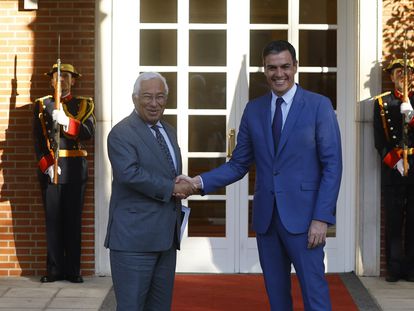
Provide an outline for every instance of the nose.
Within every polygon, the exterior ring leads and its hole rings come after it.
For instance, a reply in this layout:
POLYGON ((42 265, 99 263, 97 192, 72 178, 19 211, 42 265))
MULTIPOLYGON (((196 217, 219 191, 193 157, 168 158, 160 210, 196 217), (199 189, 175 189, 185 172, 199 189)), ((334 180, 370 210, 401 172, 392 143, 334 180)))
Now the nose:
POLYGON ((280 68, 276 68, 274 71, 274 74, 279 77, 282 76, 283 76, 283 72, 282 68, 278 67, 280 68))

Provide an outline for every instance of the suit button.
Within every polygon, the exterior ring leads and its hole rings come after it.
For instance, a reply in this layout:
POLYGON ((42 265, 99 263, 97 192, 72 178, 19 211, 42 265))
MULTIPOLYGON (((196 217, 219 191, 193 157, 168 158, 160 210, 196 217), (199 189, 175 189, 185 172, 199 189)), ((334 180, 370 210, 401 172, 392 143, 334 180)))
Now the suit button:
POLYGON ((274 195, 274 191, 272 191, 274 190, 270 191, 271 194, 274 195))
POLYGON ((279 172, 278 171, 274 171, 273 174, 274 176, 275 174, 275 176, 279 174, 279 172))

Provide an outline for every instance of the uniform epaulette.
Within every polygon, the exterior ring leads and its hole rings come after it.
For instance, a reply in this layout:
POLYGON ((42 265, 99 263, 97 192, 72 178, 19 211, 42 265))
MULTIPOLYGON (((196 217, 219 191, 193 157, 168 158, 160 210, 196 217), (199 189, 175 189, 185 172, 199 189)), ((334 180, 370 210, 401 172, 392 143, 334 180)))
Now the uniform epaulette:
POLYGON ((54 97, 52 95, 49 95, 35 99, 35 102, 41 101, 42 102, 45 100, 54 97))
POLYGON ((374 100, 376 100, 383 97, 388 95, 391 94, 391 91, 387 91, 387 92, 382 93, 374 97, 374 100))
POLYGON ((92 97, 82 96, 76 96, 76 98, 89 101, 93 101, 93 98, 92 97))

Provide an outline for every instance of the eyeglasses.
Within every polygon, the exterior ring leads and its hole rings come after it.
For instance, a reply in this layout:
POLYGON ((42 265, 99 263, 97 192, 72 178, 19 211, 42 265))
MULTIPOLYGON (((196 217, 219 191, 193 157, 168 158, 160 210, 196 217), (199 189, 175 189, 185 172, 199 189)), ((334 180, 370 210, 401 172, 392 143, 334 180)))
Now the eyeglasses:
POLYGON ((153 99, 154 100, 159 104, 165 104, 167 97, 165 94, 152 95, 148 94, 144 94, 139 96, 140 97, 142 102, 146 104, 152 103, 153 99))

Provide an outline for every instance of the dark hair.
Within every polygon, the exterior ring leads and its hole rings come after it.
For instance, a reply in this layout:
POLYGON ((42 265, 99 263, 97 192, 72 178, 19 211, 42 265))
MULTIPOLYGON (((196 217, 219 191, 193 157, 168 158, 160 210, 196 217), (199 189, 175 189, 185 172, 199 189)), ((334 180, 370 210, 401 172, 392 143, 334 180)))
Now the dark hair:
POLYGON ((277 41, 272 41, 265 46, 262 52, 262 59, 264 63, 265 58, 270 54, 277 54, 279 53, 287 50, 291 54, 293 62, 295 63, 297 62, 296 57, 296 52, 294 47, 288 42, 284 40, 275 40, 277 41))

